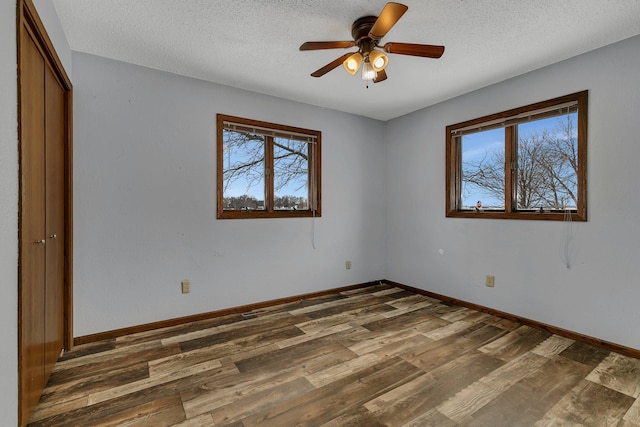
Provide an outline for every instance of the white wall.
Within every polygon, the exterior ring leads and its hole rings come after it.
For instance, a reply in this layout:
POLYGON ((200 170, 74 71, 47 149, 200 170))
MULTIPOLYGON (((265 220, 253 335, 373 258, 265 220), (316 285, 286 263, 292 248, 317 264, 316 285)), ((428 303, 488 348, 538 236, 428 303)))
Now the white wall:
POLYGON ((17 300, 18 223, 18 159, 17 104, 16 17, 16 2, 4 1, 0 4, 0 77, 0 149, 0 326, 0 340, 3 344, 0 348, 0 389, 3 396, 0 400, 0 412, 4 425, 17 425, 17 300))
POLYGON ((74 185, 75 269, 74 274, 75 336, 82 335, 384 278, 384 123, 85 54, 74 52, 74 185), (312 220, 307 218, 289 219, 216 220, 216 112, 322 131, 322 217, 315 220, 315 251, 312 247, 312 220), (191 279, 191 294, 180 294, 180 280, 191 279), (345 270, 345 260, 352 260, 352 270, 345 270))
POLYGON ((640 72, 640 37, 635 37, 425 109, 389 122, 387 130, 387 210, 386 271, 388 279, 479 304, 635 348, 640 348, 640 298, 638 250, 640 239, 640 199, 637 188, 640 153, 640 93, 638 87, 640 72), (445 126, 585 89, 589 90, 588 164, 588 223, 573 223, 572 267, 568 270, 561 260, 563 224, 559 222, 445 218, 445 126), (484 287, 485 274, 495 274, 495 289, 484 287))

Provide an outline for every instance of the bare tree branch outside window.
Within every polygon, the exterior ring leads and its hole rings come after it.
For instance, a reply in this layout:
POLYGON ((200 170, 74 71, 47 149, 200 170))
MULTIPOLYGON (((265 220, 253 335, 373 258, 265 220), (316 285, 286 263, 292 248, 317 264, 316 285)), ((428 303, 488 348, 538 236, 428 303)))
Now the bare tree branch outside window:
MULTIPOLYGON (((557 117, 554 126, 525 131, 525 125, 518 125, 516 191, 518 210, 533 210, 537 209, 552 210, 577 209, 578 150, 576 124, 577 112, 557 117)), ((505 155, 504 150, 497 149, 486 152, 481 160, 462 161, 463 186, 476 186, 496 200, 505 199, 505 155)))
POLYGON ((321 160, 322 132, 315 130, 221 114, 217 114, 216 162, 217 168, 216 214, 218 219, 298 218, 322 217, 321 176, 321 160))
POLYGON ((309 146, 307 142, 281 138, 273 138, 255 134, 225 130, 223 134, 224 138, 223 153, 224 157, 223 186, 225 209, 265 209, 264 197, 265 175, 272 173, 274 181, 274 209, 308 209, 309 163, 309 146), (273 170, 267 170, 265 158, 268 143, 273 143, 273 170))

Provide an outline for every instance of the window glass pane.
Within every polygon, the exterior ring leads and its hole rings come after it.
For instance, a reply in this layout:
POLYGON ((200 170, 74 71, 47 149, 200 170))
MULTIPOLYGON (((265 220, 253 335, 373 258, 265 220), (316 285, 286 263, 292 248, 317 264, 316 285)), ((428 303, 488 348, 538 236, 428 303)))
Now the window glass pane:
POLYGON ((505 132, 504 128, 489 130, 468 134, 461 137, 462 168, 461 193, 461 204, 460 209, 474 209, 479 206, 483 209, 505 209, 505 132))
POLYGON ((576 112, 517 125, 518 139, 517 153, 518 159, 517 190, 517 209, 522 210, 559 210, 570 209, 575 210, 577 205, 577 179, 578 157, 577 126, 577 112, 576 112))
POLYGON ((223 133, 223 200, 224 210, 265 210, 265 136, 226 130, 223 133))
POLYGON ((309 144, 302 141, 280 138, 274 138, 274 210, 309 210, 309 144))

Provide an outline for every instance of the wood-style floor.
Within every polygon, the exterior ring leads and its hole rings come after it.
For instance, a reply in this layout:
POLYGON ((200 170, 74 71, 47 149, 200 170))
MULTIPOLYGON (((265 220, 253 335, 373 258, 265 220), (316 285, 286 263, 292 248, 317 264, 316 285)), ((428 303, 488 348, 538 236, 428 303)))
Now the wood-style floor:
POLYGON ((516 323, 382 284, 374 286, 175 327, 79 346, 60 360, 31 421, 31 426, 279 426, 506 426, 640 426, 640 361, 516 323))

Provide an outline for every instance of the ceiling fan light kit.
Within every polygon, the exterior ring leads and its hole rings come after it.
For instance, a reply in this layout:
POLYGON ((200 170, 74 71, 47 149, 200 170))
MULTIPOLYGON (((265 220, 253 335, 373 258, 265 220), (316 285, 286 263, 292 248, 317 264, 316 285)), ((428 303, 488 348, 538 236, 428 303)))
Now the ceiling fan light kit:
POLYGON ((356 52, 350 56, 345 60, 343 64, 345 69, 349 74, 354 75, 358 70, 362 62, 363 58, 362 54, 360 52, 356 52))
POLYGON ((377 77, 377 73, 373 68, 371 64, 368 60, 365 60, 362 70, 362 80, 369 81, 369 80, 373 80, 377 77))
POLYGON ((396 23, 407 10, 407 6, 399 3, 389 2, 385 6, 379 16, 367 16, 357 19, 352 25, 352 33, 353 41, 314 41, 303 43, 300 47, 300 51, 340 48, 358 47, 358 51, 346 54, 310 74, 314 77, 320 77, 342 64, 349 74, 355 75, 362 64, 362 79, 367 81, 371 80, 376 83, 386 80, 387 76, 385 69, 388 63, 388 57, 383 52, 395 54, 433 58, 440 58, 444 51, 444 46, 392 42, 381 46, 382 51, 377 49, 380 41, 396 23))
POLYGON ((374 50, 369 53, 369 61, 376 72, 383 70, 387 66, 388 62, 388 57, 383 53, 377 50, 374 50))

